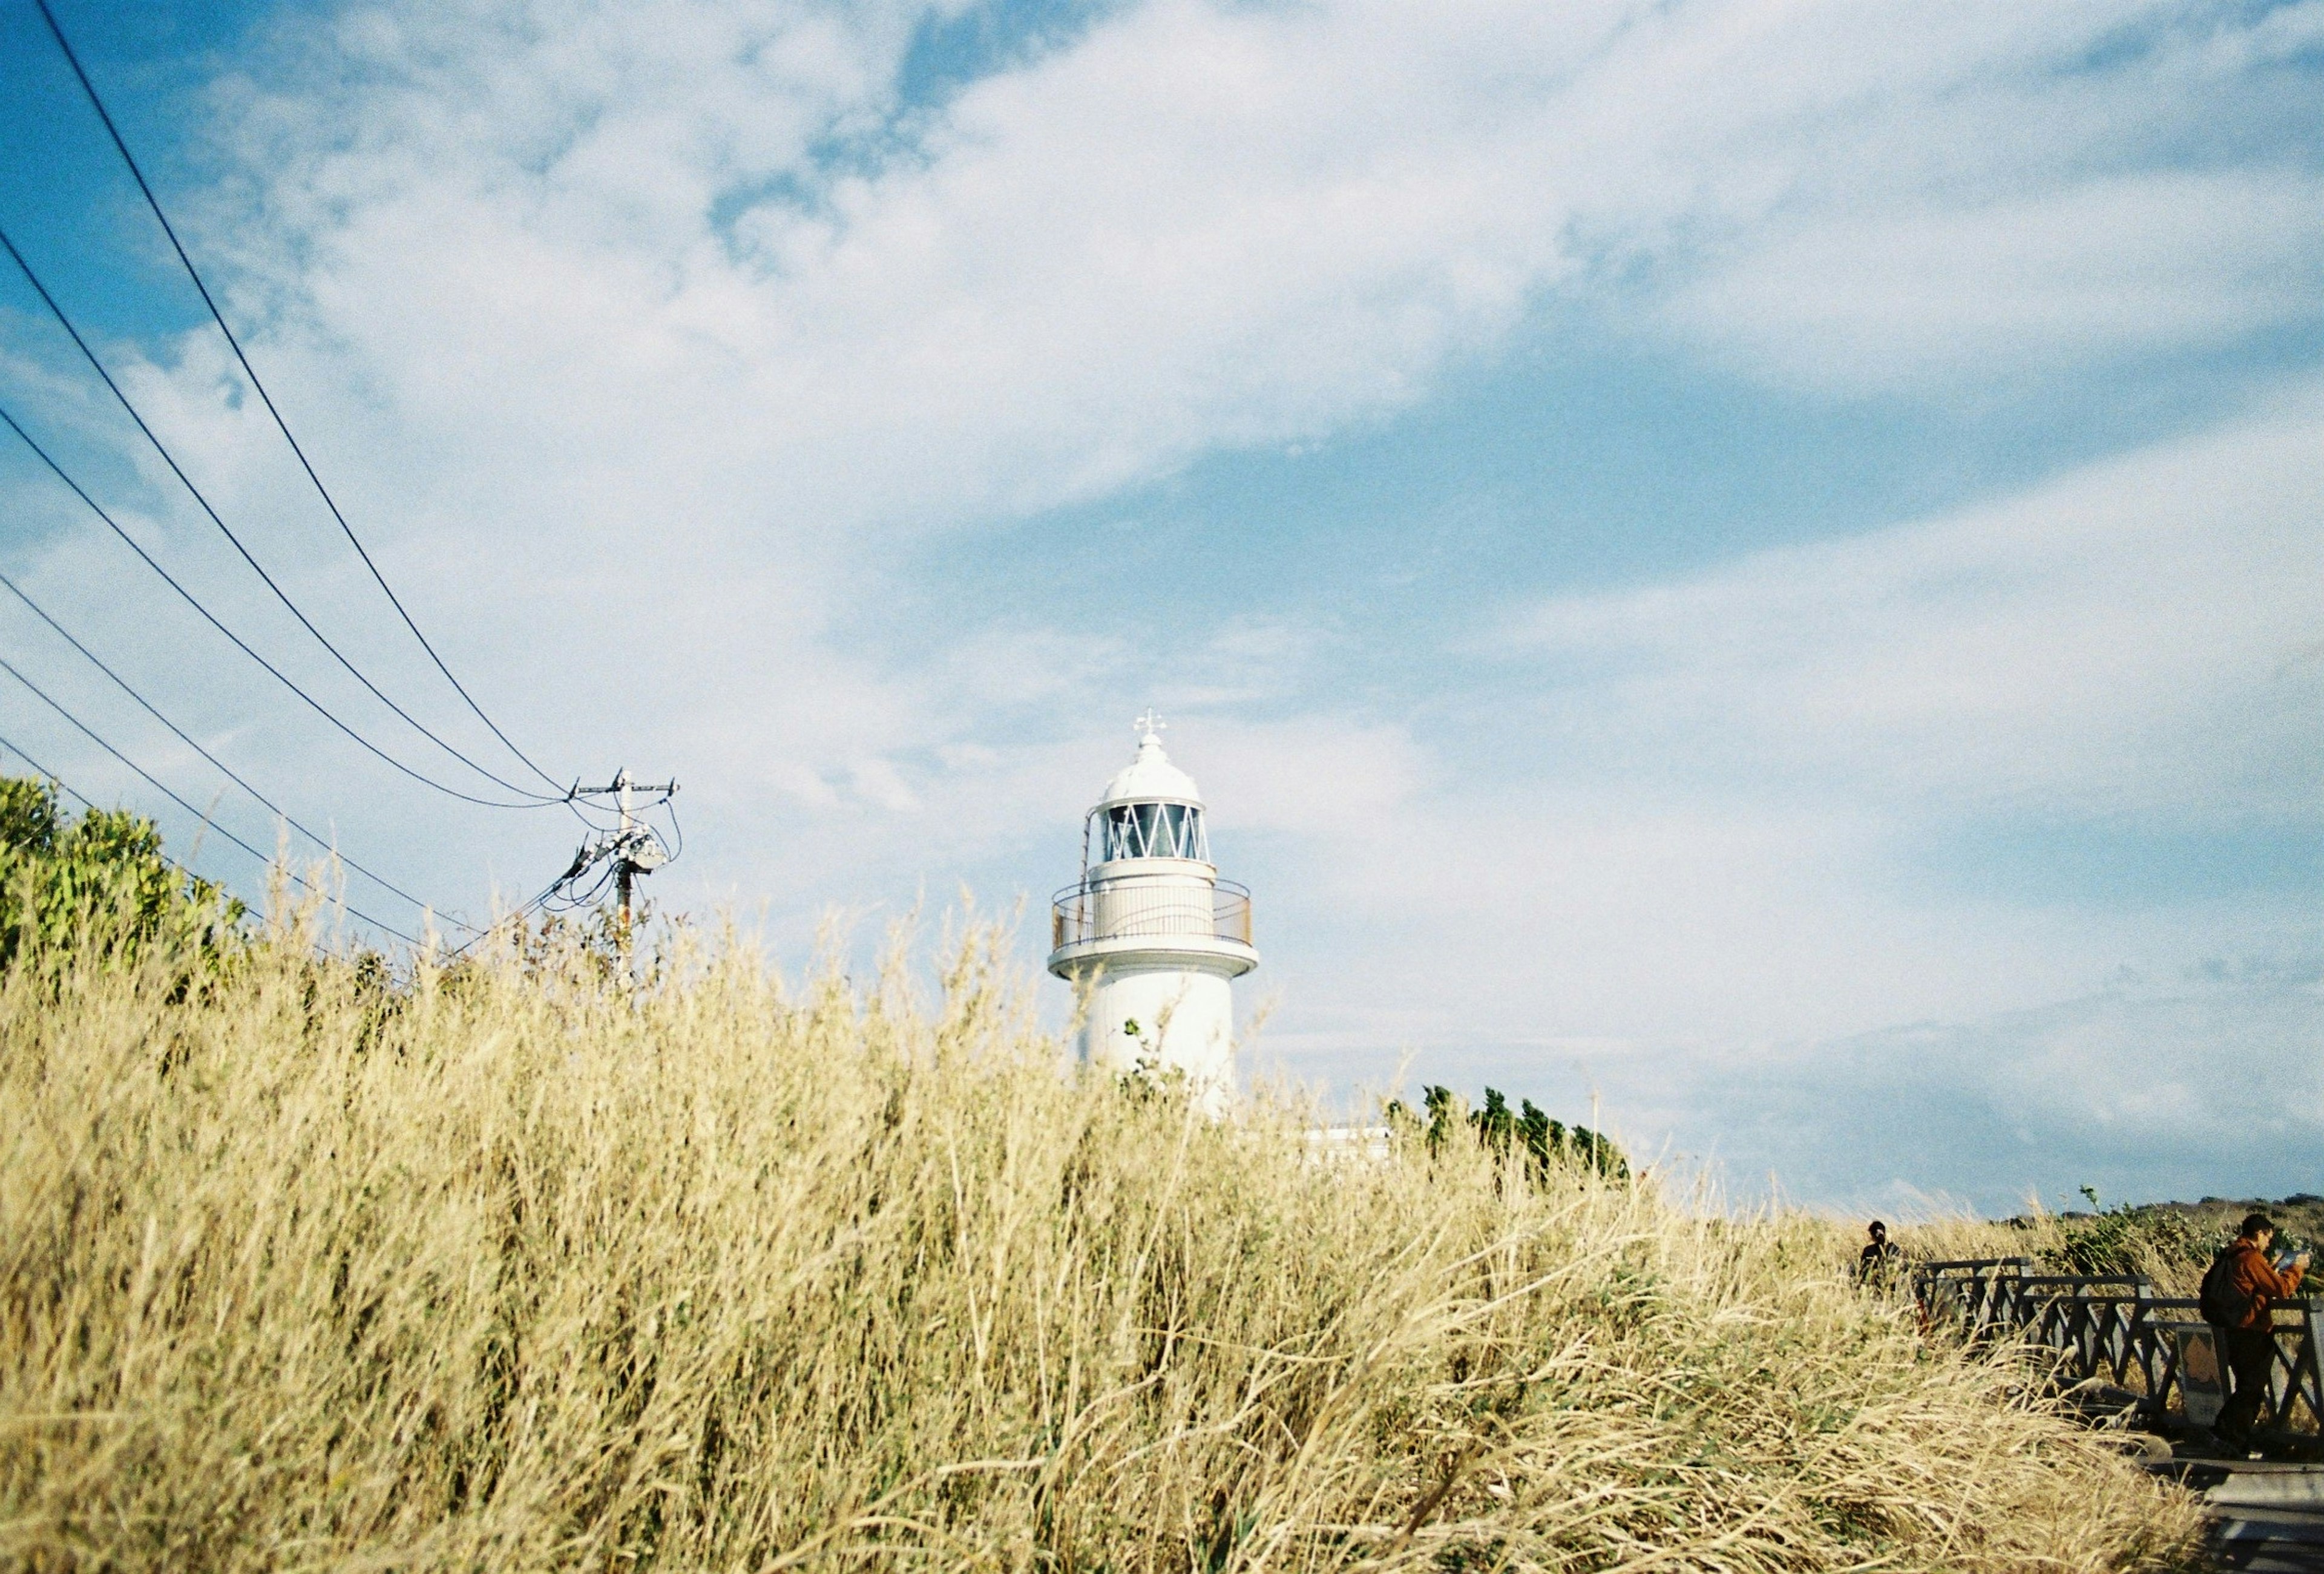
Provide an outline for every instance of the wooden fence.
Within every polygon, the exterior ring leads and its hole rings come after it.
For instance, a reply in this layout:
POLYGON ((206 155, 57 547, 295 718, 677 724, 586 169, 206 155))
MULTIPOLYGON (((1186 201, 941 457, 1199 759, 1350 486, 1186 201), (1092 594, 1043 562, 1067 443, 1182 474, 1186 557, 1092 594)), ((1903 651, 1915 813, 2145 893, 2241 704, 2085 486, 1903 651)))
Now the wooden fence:
MULTIPOLYGON (((2233 1383, 2213 1330, 2201 1321, 2196 1300, 2157 1295, 2144 1276, 2043 1275, 2030 1257, 1915 1263, 1911 1284, 1925 1321, 1958 1327, 1975 1341, 2016 1339, 2053 1354, 2063 1385, 2105 1384, 2134 1395, 2141 1421, 2158 1426, 2182 1420, 2209 1425, 2233 1383)), ((2324 1377, 2319 1376, 2319 1322, 2324 1322, 2324 1298, 2298 1297, 2273 1307, 2275 1358, 2270 1372, 2271 1413, 2277 1428, 2324 1429, 2324 1377)))

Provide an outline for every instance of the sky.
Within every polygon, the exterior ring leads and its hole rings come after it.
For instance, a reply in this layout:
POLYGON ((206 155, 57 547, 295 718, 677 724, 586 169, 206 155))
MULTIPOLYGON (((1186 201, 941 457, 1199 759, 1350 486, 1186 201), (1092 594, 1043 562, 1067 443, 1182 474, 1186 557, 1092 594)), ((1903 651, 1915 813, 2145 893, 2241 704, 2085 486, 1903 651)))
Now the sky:
MULTIPOLYGON (((1340 1107, 1431 1082, 1531 1098, 1728 1192, 1889 1213, 2324 1190, 2324 2, 1851 5, 1814 0, 816 3, 55 0, 56 11, 277 404, 396 593, 484 709, 555 779, 678 779, 684 855, 647 882, 663 912, 737 915, 795 974, 834 925, 866 947, 908 914, 1023 912, 1017 952, 1052 1023, 1070 1002, 1040 971, 1047 895, 1076 875, 1080 819, 1153 704, 1210 802, 1222 872, 1254 888, 1261 968, 1239 986, 1247 1075, 1313 1088, 1340 1107)), ((521 772, 429 664, 312 492, 189 284, 28 0, 0 0, 0 223, 224 520, 359 669, 468 755, 521 772)), ((432 792, 365 755, 195 617, 21 443, 1 431, 0 568, 204 747, 372 870, 467 919, 528 897, 567 865, 580 829, 559 811, 484 808, 432 792)), ((484 787, 332 665, 193 504, 19 276, 0 277, 0 403, 219 618, 360 732, 444 781, 484 787)), ((14 603, 0 651, 125 755, 263 850, 277 824, 14 603)), ((0 734, 89 796, 155 814, 199 869, 255 892, 263 874, 12 682, 0 682, 0 734)), ((354 877, 349 902, 406 928, 416 910, 354 877)))

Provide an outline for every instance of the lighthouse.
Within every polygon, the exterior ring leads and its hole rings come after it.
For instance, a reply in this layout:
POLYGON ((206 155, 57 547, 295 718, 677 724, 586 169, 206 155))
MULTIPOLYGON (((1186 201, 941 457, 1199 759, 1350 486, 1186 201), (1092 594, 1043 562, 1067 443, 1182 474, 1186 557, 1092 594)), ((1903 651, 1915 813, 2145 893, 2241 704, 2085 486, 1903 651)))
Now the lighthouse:
POLYGON ((1230 981, 1255 968, 1250 891, 1219 877, 1209 843, 1205 806, 1193 779, 1168 761, 1158 735, 1164 723, 1150 711, 1138 722, 1139 746, 1133 761, 1113 778, 1084 822, 1082 879, 1054 897, 1050 971, 1074 986, 1084 1008, 1079 1048, 1083 1060, 1162 1077, 1179 1072, 1197 1104, 1214 1114, 1223 1109, 1232 1092, 1232 1005, 1230 981))

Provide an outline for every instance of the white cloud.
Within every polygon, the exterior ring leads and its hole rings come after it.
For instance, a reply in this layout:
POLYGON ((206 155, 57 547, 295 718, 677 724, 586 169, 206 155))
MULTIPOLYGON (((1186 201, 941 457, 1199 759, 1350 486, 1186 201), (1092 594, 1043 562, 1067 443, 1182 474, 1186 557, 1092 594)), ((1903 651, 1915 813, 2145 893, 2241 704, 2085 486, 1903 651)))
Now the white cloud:
MULTIPOLYGON (((895 76, 921 6, 349 6, 323 35, 287 24, 280 53, 220 89, 249 203, 217 210, 246 269, 238 293, 262 352, 343 491, 393 502, 365 520, 405 584, 431 586, 438 627, 517 616, 530 639, 467 640, 522 674, 513 687, 575 726, 643 677, 724 775, 752 775, 757 738, 785 734, 785 779, 873 780, 850 762, 956 734, 923 713, 964 690, 840 650, 833 624, 893 533, 1090 494, 1216 447, 1310 434, 1419 398, 1449 358, 1489 347, 1543 291, 1641 255, 1673 280, 1668 321, 1798 376, 1956 371, 2013 348, 2035 360, 2233 336, 2297 313, 2314 257, 2314 182, 2264 162, 2186 173, 2135 167, 2145 150, 2262 113, 2281 91, 2251 76, 2299 47, 2300 18, 2091 4, 1876 17, 1832 5, 1248 8, 1157 0, 929 111, 896 103, 895 76), (588 655, 609 597, 622 604, 618 653, 588 655)), ((236 457, 264 453, 254 410, 216 414, 217 358, 197 336, 158 411, 233 491, 236 457)), ((1926 663, 1869 703, 1898 704, 1937 669, 1926 663)), ((2066 654, 2090 685, 2111 681, 2082 648, 2066 654)), ((994 677, 971 652, 946 649, 944 665, 994 677)))
MULTIPOLYGON (((2254 165, 2191 177, 2103 171, 2148 143, 2251 115, 2253 61, 2282 55, 2289 23, 2089 4, 1874 18, 1839 5, 1240 7, 1160 0, 1094 23, 1083 36, 931 108, 896 102, 896 77, 920 6, 349 6, 330 30, 287 22, 279 53, 219 90, 237 173, 207 239, 242 259, 239 309, 330 473, 358 498, 401 584, 435 584, 437 626, 515 618, 529 639, 469 641, 521 674, 512 688, 575 728, 640 667, 695 737, 732 736, 748 709, 842 777, 845 759, 942 738, 881 659, 840 656, 832 622, 899 535, 1097 493, 1214 448, 1314 434, 1420 399, 1451 359, 1488 350, 1549 289, 1604 290, 1638 257, 1675 281, 1671 322, 1812 377, 1941 363, 2006 300, 2012 343, 2102 352, 2157 342, 2153 314, 2057 313, 2060 292, 2122 294, 2126 256, 2162 257, 2174 344, 2282 320, 2291 288, 2273 262, 2304 256, 2311 187, 2254 165), (1802 256, 1862 260, 1890 249, 1868 223, 1953 257, 1942 288, 1800 282, 1802 256), (2237 219, 2207 273, 2176 194, 2231 193, 2237 219), (625 630, 618 658, 584 652, 617 584, 625 630), (2044 217, 2063 192, 2070 215, 2109 191, 2106 226, 2044 217), (2096 43, 2152 34, 2116 66, 2080 65, 2096 43), (1784 327, 1812 307, 1849 319, 1823 338, 1784 327), (737 677, 781 671, 779 692, 737 677)), ((216 386, 198 352, 180 373, 195 392, 216 386)))
POLYGON ((917 11, 774 5, 349 12, 335 41, 370 68, 351 77, 340 54, 279 74, 244 115, 244 158, 267 161, 248 260, 277 278, 333 382, 358 372, 434 454, 457 454, 481 429, 564 470, 655 454, 664 481, 729 498, 771 476, 734 526, 763 539, 807 514, 894 526, 1041 506, 1145 477, 1211 447, 1295 438, 1420 398, 1451 358, 1487 350, 1549 289, 1607 290, 1641 258, 1677 290, 1648 315, 1800 378, 1954 376, 1967 364, 2210 344, 2312 314, 2317 197, 2312 180, 2262 161, 2184 173, 2135 162, 2146 147, 2250 119, 2251 83, 2207 60, 2255 28, 2159 9, 2076 4, 1875 18, 1840 5, 1245 7, 1154 0, 927 113, 895 104, 893 78, 917 11), (2153 36, 2107 69, 2084 57, 2121 34, 2153 36))

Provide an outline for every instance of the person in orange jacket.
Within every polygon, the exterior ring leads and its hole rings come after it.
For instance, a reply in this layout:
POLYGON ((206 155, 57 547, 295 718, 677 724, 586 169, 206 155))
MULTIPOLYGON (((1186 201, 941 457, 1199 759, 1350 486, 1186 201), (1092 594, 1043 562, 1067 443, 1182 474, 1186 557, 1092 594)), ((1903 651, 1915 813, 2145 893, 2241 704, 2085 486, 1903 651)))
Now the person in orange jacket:
POLYGON ((2263 1404, 2266 1402, 2275 1350, 2271 1303, 2295 1294, 2310 1256, 2304 1251, 2280 1270, 2268 1256, 2276 1231, 2273 1222, 2262 1213, 2246 1216, 2218 1269, 2218 1300, 2227 1320, 2220 1328, 2233 1379, 2233 1395, 2220 1412, 2214 1431, 2221 1440, 2238 1450, 2247 1449, 2263 1404))

